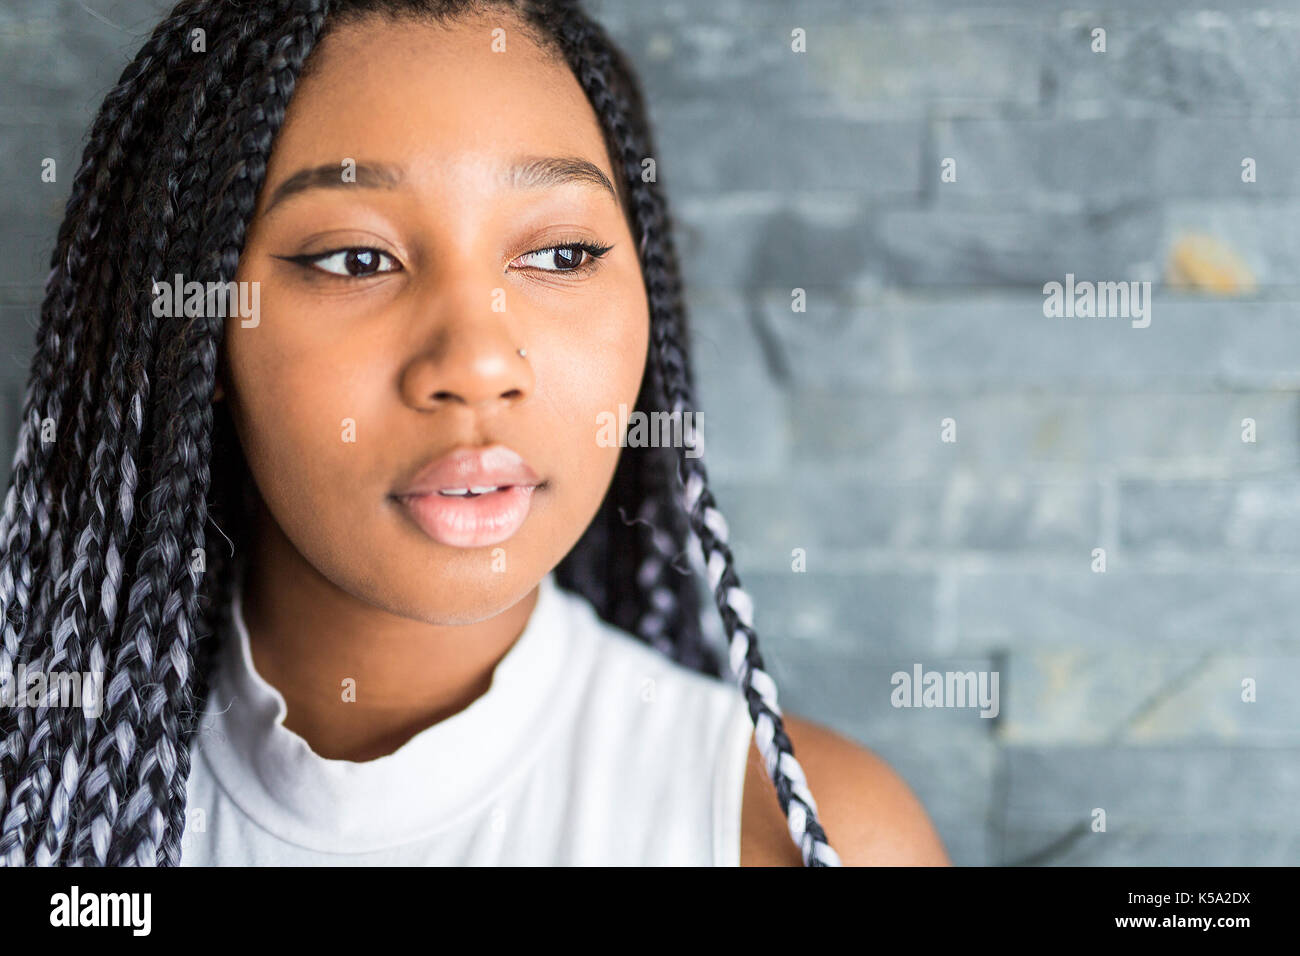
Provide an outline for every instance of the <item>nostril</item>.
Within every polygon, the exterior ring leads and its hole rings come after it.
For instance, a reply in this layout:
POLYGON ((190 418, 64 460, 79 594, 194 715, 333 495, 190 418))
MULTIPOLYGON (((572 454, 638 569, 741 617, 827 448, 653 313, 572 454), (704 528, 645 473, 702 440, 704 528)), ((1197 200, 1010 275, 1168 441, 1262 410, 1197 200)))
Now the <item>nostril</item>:
POLYGON ((442 401, 456 400, 458 397, 455 393, 443 390, 434 393, 433 397, 435 400, 442 401))
POLYGON ((502 393, 502 398, 510 400, 514 400, 522 397, 522 390, 515 388, 502 393))

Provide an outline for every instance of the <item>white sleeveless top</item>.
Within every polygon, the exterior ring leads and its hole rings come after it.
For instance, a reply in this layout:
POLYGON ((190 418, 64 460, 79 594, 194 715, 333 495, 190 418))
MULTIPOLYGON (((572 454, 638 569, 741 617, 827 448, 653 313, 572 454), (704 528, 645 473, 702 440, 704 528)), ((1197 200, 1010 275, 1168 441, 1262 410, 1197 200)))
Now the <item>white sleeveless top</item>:
POLYGON ((423 730, 390 755, 362 762, 322 758, 283 724, 287 702, 254 668, 238 594, 234 601, 235 636, 219 651, 206 709, 194 741, 181 865, 739 865, 742 789, 753 724, 737 687, 689 670, 598 617, 587 601, 560 588, 548 573, 524 631, 497 665, 489 690, 464 710, 423 730))

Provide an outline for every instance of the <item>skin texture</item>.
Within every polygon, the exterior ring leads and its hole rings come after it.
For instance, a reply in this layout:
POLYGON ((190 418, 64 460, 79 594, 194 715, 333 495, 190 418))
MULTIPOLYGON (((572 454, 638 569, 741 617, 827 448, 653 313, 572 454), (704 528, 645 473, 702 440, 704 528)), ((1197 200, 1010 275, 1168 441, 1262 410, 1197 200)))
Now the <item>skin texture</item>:
MULTIPOLYGON (((488 689, 494 668, 523 630, 535 603, 537 582, 568 553, 594 515, 612 478, 619 450, 595 441, 597 413, 633 407, 646 365, 650 317, 636 247, 618 198, 588 181, 520 188, 502 180, 502 170, 523 157, 577 157, 617 183, 595 115, 570 70, 504 15, 469 18, 448 26, 374 19, 338 28, 320 46, 293 97, 274 149, 236 278, 260 283, 260 320, 254 328, 227 322, 217 400, 227 402, 262 501, 244 607, 256 669, 287 698, 287 725, 327 759, 367 760, 392 752, 425 727, 462 710, 488 689), (520 531, 497 546, 456 549, 426 537, 391 497, 423 465, 455 448, 497 442, 516 450, 544 482, 520 531), (301 170, 328 164, 341 170, 344 158, 401 169, 400 179, 378 187, 358 182, 295 191, 272 204, 280 186, 301 170), (563 272, 569 262, 545 250, 575 242, 613 247, 592 266, 563 272), (364 277, 348 279, 345 249, 375 249, 384 254, 351 266, 364 277), (507 27, 507 53, 491 52, 491 30, 507 27), (343 678, 356 680, 357 701, 340 705, 343 678), (504 548, 505 570, 492 569, 495 549, 504 548), (321 256, 314 265, 285 261, 303 255, 321 256), (345 441, 345 419, 355 423, 355 442, 345 441)), ((846 862, 946 862, 920 805, 880 761, 855 744, 792 717, 788 725, 834 845, 846 862)), ((745 790, 742 863, 801 864, 755 752, 745 790)))

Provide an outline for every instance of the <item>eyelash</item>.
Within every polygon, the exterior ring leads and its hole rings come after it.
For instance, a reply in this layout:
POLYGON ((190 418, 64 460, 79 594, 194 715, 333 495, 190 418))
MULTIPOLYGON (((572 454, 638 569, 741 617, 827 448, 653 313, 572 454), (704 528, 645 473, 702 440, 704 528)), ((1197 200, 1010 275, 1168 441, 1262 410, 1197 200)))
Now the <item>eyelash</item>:
MULTIPOLYGON (((401 268, 382 269, 363 275, 340 274, 319 268, 314 264, 344 253, 375 253, 382 259, 386 258, 396 263, 395 257, 379 248, 362 246, 358 247, 342 247, 320 253, 286 257, 282 258, 320 274, 344 281, 360 281, 379 275, 401 271, 401 268)), ((581 275, 590 272, 598 261, 611 249, 613 245, 599 245, 583 241, 572 241, 539 248, 522 254, 515 258, 520 258, 567 249, 579 249, 587 256, 580 265, 570 269, 538 269, 544 273, 565 276, 581 275)))
POLYGON ((583 241, 572 241, 558 244, 538 249, 522 254, 519 258, 566 249, 574 249, 581 250, 587 257, 581 264, 574 268, 568 269, 542 269, 541 272, 566 276, 585 274, 595 268, 597 262, 611 249, 613 245, 598 245, 583 241))

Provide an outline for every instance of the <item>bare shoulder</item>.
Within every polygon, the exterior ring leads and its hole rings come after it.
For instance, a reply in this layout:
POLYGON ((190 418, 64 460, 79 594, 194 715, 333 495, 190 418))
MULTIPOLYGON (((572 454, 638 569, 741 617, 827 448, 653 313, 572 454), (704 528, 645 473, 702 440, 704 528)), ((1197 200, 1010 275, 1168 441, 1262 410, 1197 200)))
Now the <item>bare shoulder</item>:
MULTIPOLYGON (((949 866, 950 860, 923 806, 902 778, 881 758, 852 740, 818 724, 785 713, 783 723, 817 805, 818 817, 830 842, 845 866, 949 866)), ((792 839, 762 758, 751 738, 743 792, 741 850, 741 866, 802 866, 802 858, 792 839)))

